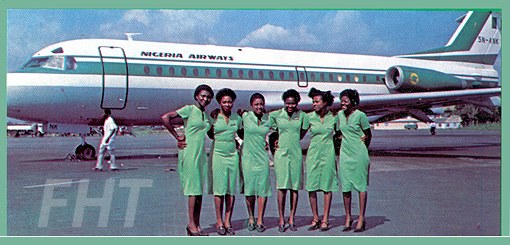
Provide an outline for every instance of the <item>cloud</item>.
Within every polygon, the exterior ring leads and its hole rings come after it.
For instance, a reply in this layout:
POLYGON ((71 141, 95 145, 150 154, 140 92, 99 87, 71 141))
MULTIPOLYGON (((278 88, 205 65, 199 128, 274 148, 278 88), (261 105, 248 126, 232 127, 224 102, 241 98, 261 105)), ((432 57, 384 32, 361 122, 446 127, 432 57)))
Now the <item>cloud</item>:
POLYGON ((306 27, 302 26, 292 29, 286 29, 282 27, 269 24, 266 24, 258 29, 250 33, 237 44, 239 46, 263 47, 268 48, 283 48, 292 49, 292 47, 299 47, 314 44, 318 44, 319 40, 312 34, 308 32, 306 27))
POLYGON ((214 32, 214 27, 219 20, 222 11, 206 10, 129 10, 122 14, 122 18, 116 22, 102 24, 100 30, 103 35, 116 38, 122 38, 124 32, 133 32, 142 33, 142 35, 136 36, 134 40, 148 40, 153 41, 176 42, 207 44, 215 40, 211 36, 214 32))
POLYGON ((123 18, 124 21, 129 22, 138 22, 146 26, 148 26, 150 21, 149 19, 148 12, 149 11, 144 10, 131 10, 124 13, 123 18))

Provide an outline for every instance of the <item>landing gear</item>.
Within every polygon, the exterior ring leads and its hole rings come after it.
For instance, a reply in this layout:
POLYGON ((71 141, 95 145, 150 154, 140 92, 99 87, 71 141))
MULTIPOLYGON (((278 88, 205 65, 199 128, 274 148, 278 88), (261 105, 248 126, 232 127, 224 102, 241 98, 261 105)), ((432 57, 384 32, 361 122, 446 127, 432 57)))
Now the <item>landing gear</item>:
POLYGON ((75 150, 75 152, 76 156, 83 160, 95 160, 96 156, 96 152, 95 148, 91 145, 86 143, 87 144, 82 145, 78 145, 75 150))
POLYGON ((95 148, 91 145, 85 142, 85 134, 80 134, 80 135, 82 142, 81 144, 76 147, 75 152, 75 153, 78 158, 78 159, 85 160, 95 160, 96 158, 96 152, 95 148))

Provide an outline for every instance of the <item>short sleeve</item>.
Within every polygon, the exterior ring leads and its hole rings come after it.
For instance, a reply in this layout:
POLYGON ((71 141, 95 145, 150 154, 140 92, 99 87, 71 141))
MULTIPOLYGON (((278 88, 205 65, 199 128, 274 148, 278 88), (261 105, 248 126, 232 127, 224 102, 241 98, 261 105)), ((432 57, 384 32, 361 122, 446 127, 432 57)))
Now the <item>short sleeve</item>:
POLYGON ((276 110, 275 112, 271 112, 269 115, 269 118, 267 124, 270 128, 275 129, 276 129, 277 126, 275 113, 277 113, 276 110))
POLYGON ((360 116, 360 125, 363 130, 369 129, 370 128, 370 124, 368 119, 365 113, 361 113, 360 116))
POLYGON ((181 108, 176 111, 179 115, 180 116, 182 117, 180 118, 187 119, 189 117, 192 109, 192 106, 191 105, 187 105, 181 108))
POLYGON ((304 130, 308 130, 310 126, 310 114, 304 114, 303 120, 302 123, 302 129, 304 130))

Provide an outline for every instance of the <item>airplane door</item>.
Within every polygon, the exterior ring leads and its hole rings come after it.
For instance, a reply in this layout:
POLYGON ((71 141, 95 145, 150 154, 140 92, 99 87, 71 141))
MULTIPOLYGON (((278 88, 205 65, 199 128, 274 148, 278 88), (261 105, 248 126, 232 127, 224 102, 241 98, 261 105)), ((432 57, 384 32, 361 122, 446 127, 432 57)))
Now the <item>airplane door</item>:
POLYGON ((128 91, 128 68, 125 53, 123 49, 119 47, 103 47, 99 47, 99 52, 101 57, 102 71, 103 71, 102 78, 103 85, 101 105, 101 109, 124 109, 127 103, 128 91))
POLYGON ((298 80, 297 80, 299 88, 300 87, 307 87, 308 85, 308 80, 307 73, 305 67, 296 67, 297 76, 298 80))

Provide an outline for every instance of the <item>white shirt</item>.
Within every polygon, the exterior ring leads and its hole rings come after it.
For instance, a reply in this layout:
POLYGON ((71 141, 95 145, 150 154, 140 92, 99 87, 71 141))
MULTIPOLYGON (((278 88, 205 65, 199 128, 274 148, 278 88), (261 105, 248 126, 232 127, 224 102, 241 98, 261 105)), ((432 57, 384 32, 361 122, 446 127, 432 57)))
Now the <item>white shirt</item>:
POLYGON ((109 142, 108 143, 112 143, 116 135, 116 131, 118 130, 118 127, 113 118, 111 116, 106 119, 103 127, 104 131, 103 141, 102 139, 103 144, 105 144, 108 142, 106 142, 109 136, 112 135, 109 142))

